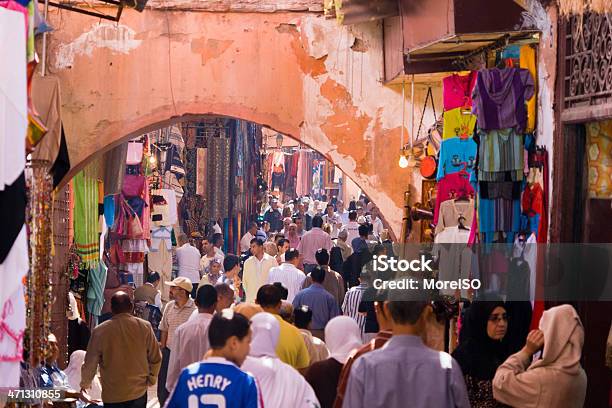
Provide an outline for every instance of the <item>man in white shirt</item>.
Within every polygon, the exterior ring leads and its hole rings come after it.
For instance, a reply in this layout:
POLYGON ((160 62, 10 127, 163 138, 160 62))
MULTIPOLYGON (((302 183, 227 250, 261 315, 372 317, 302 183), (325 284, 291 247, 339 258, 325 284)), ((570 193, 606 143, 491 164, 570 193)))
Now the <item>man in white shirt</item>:
POLYGON ((331 238, 333 239, 337 238, 339 230, 342 226, 342 221, 339 215, 334 212, 334 207, 331 203, 326 206, 326 213, 323 217, 323 222, 330 225, 332 227, 331 238))
POLYGON ((272 268, 269 273, 268 281, 267 283, 272 284, 279 281, 288 291, 287 302, 291 303, 296 295, 301 289, 306 276, 302 271, 297 268, 300 261, 299 257, 300 255, 298 250, 291 248, 285 254, 285 262, 280 265, 280 266, 272 268))
POLYGON ((264 252, 263 243, 260 239, 255 238, 251 241, 251 245, 250 249, 252 256, 245 261, 243 269, 243 278, 242 282, 246 297, 246 302, 252 303, 255 301, 259 288, 267 283, 270 269, 279 265, 278 264, 275 258, 269 255, 264 252))
POLYGON ((338 200, 336 204, 337 211, 337 215, 339 216, 341 220, 343 225, 346 225, 349 221, 349 213, 345 208, 344 202, 342 200, 338 200))
POLYGON ((182 370, 192 363, 200 361, 209 349, 208 331, 216 307, 217 299, 217 290, 211 285, 204 285, 197 290, 195 302, 197 306, 198 314, 194 319, 190 319, 186 322, 182 324, 176 329, 172 342, 172 352, 170 356, 166 381, 166 389, 172 390, 182 370))
POLYGON ((378 238, 380 238, 380 236, 384 228, 382 221, 379 216, 379 211, 378 209, 375 205, 371 210, 370 221, 368 221, 372 224, 373 230, 373 234, 378 238))
POLYGON ((250 248, 250 243, 252 239, 256 237, 257 229, 258 231, 258 226, 256 222, 251 222, 247 231, 243 236, 241 240, 240 241, 240 250, 241 252, 245 252, 249 250, 250 248))
POLYGON ((357 221, 357 212, 351 211, 349 214, 349 222, 341 228, 347 232, 347 238, 346 242, 350 244, 355 238, 359 237, 359 224, 357 221))
MULTIPOLYGON (((178 276, 187 278, 192 282, 198 282, 200 279, 200 251, 194 246, 195 240, 193 239, 186 241, 184 235, 179 241, 185 242, 180 247, 176 249, 176 254, 178 265, 178 276)), ((193 295, 195 295, 195 291, 193 291, 193 295)))

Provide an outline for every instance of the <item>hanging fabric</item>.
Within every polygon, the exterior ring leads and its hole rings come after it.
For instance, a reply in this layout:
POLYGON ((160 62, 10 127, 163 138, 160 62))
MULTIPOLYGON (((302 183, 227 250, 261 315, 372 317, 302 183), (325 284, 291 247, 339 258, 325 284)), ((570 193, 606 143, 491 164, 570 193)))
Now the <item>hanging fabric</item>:
POLYGON ((98 262, 98 187, 94 166, 90 165, 76 175, 74 179, 75 210, 74 217, 74 239, 77 251, 81 258, 83 263, 88 269, 92 269, 96 267, 98 262))

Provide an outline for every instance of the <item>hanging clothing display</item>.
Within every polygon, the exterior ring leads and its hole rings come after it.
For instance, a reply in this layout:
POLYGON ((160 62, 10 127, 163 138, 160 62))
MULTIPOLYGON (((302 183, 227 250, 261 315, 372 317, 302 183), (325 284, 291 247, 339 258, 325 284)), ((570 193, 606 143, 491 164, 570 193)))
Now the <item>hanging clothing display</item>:
POLYGON ((476 82, 477 72, 471 72, 467 75, 462 75, 454 74, 443 78, 443 100, 444 110, 447 111, 457 108, 472 107, 472 93, 476 82))
POLYGON ((522 133, 526 129, 527 113, 525 101, 534 96, 534 80, 528 70, 517 68, 508 68, 502 69, 492 68, 479 71, 476 85, 473 92, 473 112, 477 117, 479 129, 496 130, 508 128, 515 128, 522 133))
POLYGON ((208 139, 209 146, 208 151, 209 174, 208 193, 209 211, 208 218, 215 220, 227 218, 227 204, 229 201, 230 166, 231 140, 226 137, 212 137, 208 139))
POLYGON ((98 261, 99 244, 98 235, 98 186, 94 166, 88 166, 76 175, 73 180, 75 201, 74 206, 74 241, 79 255, 84 265, 91 269, 96 268, 98 261))
POLYGON ((451 138, 443 141, 440 150, 440 156, 438 165, 437 180, 441 180, 444 176, 455 173, 464 171, 468 172, 470 179, 474 178, 473 174, 476 160, 477 150, 477 143, 471 138, 466 139, 456 138, 451 138))
POLYGON ((207 185, 206 181, 207 177, 207 149, 203 148, 197 148, 197 155, 196 153, 197 161, 196 169, 197 173, 196 187, 195 194, 204 196, 206 193, 206 189, 207 185))
POLYGON ((536 116, 537 112, 536 105, 537 100, 536 96, 537 90, 537 79, 536 52, 534 47, 530 45, 524 45, 520 47, 520 67, 528 70, 534 81, 534 87, 535 91, 533 97, 527 99, 527 119, 526 132, 534 132, 536 125, 536 116))
POLYGON ((523 137, 520 133, 519 135, 513 128, 505 129, 485 131, 479 130, 478 180, 481 181, 507 181, 508 178, 513 181, 522 181, 524 174, 524 160, 523 137), (504 174, 507 172, 511 174, 504 174))
POLYGON ((463 108, 456 108, 444 112, 443 117, 443 139, 447 139, 455 137, 468 138, 472 136, 476 123, 476 116, 471 113, 471 110, 466 110, 463 108))
POLYGON ((466 227, 472 225, 472 220, 474 212, 474 204, 473 199, 463 201, 455 200, 448 200, 441 203, 440 209, 435 231, 438 234, 448 227, 453 227, 458 225, 460 217, 463 217, 463 223, 466 227))
POLYGON ((26 88, 26 62, 23 57, 26 46, 26 22, 22 13, 5 8, 0 5, 0 33, 3 40, 0 50, 0 74, 0 191, 13 184, 21 174, 25 166, 25 139, 28 120, 28 112, 26 88))
POLYGON ((19 385, 20 381, 20 363, 23 357, 23 340, 26 327, 26 309, 23 286, 20 282, 10 297, 7 298, 0 303, 0 337, 0 369, 2 373, 0 377, 0 388, 11 387, 15 387, 19 385))

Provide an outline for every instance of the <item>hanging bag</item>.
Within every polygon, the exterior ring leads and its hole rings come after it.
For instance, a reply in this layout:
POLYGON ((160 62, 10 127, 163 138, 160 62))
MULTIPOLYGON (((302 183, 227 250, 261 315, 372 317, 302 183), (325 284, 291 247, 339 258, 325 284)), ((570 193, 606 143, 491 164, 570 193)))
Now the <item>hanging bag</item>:
MULTIPOLYGON (((432 131, 436 130, 438 126, 438 119, 436 122, 428 131, 427 141, 424 148, 425 153, 425 157, 422 158, 420 164, 420 172, 422 176, 427 179, 434 178, 437 172, 437 160, 435 156, 429 154, 429 144, 431 143, 432 135, 432 131)), ((425 112, 427 107, 428 101, 431 100, 431 105, 435 119, 436 117, 436 113, 431 86, 428 89, 417 133, 417 138, 421 131, 425 112)))

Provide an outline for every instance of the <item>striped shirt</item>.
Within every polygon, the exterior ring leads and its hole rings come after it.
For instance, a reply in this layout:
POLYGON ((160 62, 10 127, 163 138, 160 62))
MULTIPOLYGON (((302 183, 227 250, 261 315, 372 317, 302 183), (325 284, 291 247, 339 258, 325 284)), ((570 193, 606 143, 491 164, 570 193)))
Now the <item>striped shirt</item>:
POLYGON ((358 312, 360 302, 362 298, 363 292, 366 288, 364 284, 360 284, 359 286, 354 286, 346 293, 342 307, 343 314, 352 318, 356 321, 360 328, 362 333, 364 333, 366 317, 358 312))
POLYGON ((174 300, 167 303, 164 309, 163 316, 159 326, 159 331, 167 331, 168 335, 166 345, 167 348, 171 349, 173 343, 174 335, 178 326, 188 321, 188 320, 192 313, 196 308, 194 301, 190 298, 183 307, 179 307, 174 300))
POLYGON ((275 282, 280 282, 288 291, 287 301, 291 303, 296 295, 302 288, 306 275, 292 264, 286 262, 277 267, 271 268, 268 277, 268 283, 272 284, 275 282))

